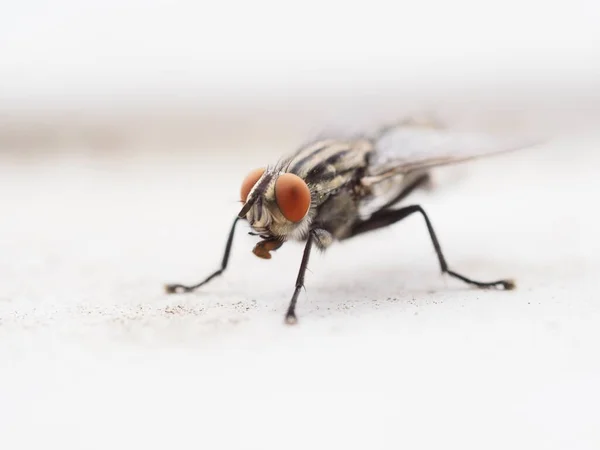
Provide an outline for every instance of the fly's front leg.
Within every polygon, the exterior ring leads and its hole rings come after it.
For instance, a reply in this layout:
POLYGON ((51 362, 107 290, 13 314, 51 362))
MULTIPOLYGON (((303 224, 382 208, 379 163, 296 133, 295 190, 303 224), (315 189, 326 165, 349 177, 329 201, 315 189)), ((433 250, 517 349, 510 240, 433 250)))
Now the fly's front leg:
POLYGON ((205 279, 197 284, 193 285, 171 284, 165 286, 166 293, 174 293, 191 292, 197 289, 207 283, 214 278, 222 274, 225 270, 227 266, 229 258, 236 227, 239 217, 236 217, 231 228, 226 245, 224 254, 221 265, 221 268, 213 273, 205 279))
POLYGON ((466 283, 482 288, 491 288, 495 287, 510 290, 515 288, 515 283, 511 280, 501 280, 489 282, 482 282, 471 279, 451 270, 448 265, 443 254, 438 240, 428 216, 420 205, 412 205, 396 210, 385 210, 375 213, 370 219, 360 223, 355 226, 352 231, 352 236, 387 226, 400 221, 414 213, 420 213, 424 219, 437 256, 438 258, 442 273, 445 273, 466 283))
POLYGON ((295 312, 296 303, 300 292, 304 285, 304 279, 313 243, 316 237, 316 230, 311 230, 309 234, 306 242, 302 260, 296 282, 294 292, 285 317, 285 322, 288 324, 297 324, 297 318, 295 312))

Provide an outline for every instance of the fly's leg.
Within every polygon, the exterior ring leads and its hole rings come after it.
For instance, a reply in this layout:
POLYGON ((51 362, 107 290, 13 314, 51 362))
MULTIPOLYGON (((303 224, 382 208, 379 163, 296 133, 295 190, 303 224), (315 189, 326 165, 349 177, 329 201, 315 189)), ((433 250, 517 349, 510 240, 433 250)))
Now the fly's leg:
POLYGON ((204 285, 214 278, 222 274, 225 270, 227 266, 234 236, 236 225, 240 217, 236 217, 231 228, 226 245, 224 254, 221 265, 221 268, 213 273, 205 279, 197 284, 193 285, 171 284, 165 286, 166 293, 174 293, 191 292, 204 285))
POLYGON ((315 231, 312 229, 308 236, 296 282, 295 289, 285 317, 285 322, 288 324, 293 324, 297 323, 297 318, 295 312, 296 303, 300 292, 304 285, 304 279, 314 239, 315 239, 315 231))
POLYGON ((379 209, 384 209, 394 205, 405 199, 409 195, 414 191, 419 188, 423 187, 431 182, 431 175, 427 172, 426 172, 418 176, 417 176, 413 182, 408 184, 397 196, 386 203, 379 209))
POLYGON ((502 288, 506 290, 511 290, 515 288, 515 283, 511 280, 501 280, 489 282, 482 282, 471 279, 451 270, 448 265, 443 254, 438 240, 428 216, 420 205, 412 205, 396 210, 385 210, 375 213, 370 219, 360 223, 355 226, 352 231, 353 236, 387 226, 402 220, 414 213, 420 213, 423 217, 426 223, 427 228, 438 258, 442 273, 445 273, 466 283, 482 288, 502 288))

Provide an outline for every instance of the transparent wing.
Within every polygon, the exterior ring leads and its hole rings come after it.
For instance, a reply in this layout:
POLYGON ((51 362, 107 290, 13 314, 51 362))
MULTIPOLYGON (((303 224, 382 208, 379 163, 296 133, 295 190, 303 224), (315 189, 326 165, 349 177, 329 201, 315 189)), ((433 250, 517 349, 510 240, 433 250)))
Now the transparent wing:
POLYGON ((378 182, 388 177, 418 171, 423 171, 439 166, 452 164, 517 150, 529 147, 541 143, 539 139, 502 135, 496 135, 479 132, 457 131, 435 127, 405 124, 389 128, 383 131, 375 141, 375 147, 371 157, 364 182, 378 182))
POLYGON ((425 125, 408 122, 386 128, 380 132, 374 140, 374 146, 365 175, 361 180, 362 184, 369 187, 370 194, 362 198, 359 204, 360 213, 363 219, 380 209, 388 206, 417 179, 436 167, 458 163, 526 148, 541 143, 542 139, 453 130, 436 125, 425 125))

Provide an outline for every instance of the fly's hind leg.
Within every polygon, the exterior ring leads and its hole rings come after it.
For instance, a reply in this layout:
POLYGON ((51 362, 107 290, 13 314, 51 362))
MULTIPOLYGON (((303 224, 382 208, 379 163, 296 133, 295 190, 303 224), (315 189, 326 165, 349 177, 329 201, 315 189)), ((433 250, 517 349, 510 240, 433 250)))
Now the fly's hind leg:
POLYGON ((482 288, 501 288, 507 290, 511 290, 515 288, 515 283, 511 280, 500 280, 489 282, 484 282, 473 280, 454 271, 449 268, 432 225, 424 209, 419 205, 412 205, 396 210, 381 210, 371 216, 371 218, 354 226, 350 236, 355 236, 360 234, 387 226, 402 220, 414 213, 420 213, 424 219, 439 262, 442 273, 447 274, 466 283, 482 288))
POLYGON ((381 207, 380 209, 388 208, 400 202, 410 195, 413 192, 418 189, 422 189, 424 188, 431 187, 432 183, 432 178, 430 172, 423 172, 417 173, 406 174, 412 178, 407 182, 405 187, 397 196, 393 198, 381 207))

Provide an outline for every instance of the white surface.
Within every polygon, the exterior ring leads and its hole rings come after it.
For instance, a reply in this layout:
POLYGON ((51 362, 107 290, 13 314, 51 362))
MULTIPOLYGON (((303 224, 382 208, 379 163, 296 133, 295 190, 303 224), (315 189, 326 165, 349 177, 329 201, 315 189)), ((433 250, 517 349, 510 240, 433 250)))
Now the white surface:
POLYGON ((41 163, 1 161, 0 168, 0 413, 0 444, 3 449, 40 448, 326 448, 597 449, 600 445, 600 361, 599 240, 597 235, 598 137, 586 136, 547 147, 469 165, 470 174, 434 194, 416 195, 430 213, 451 268, 481 279, 515 277, 519 288, 514 292, 478 291, 441 276, 423 222, 416 217, 394 227, 332 248, 326 255, 314 254, 298 306, 299 324, 292 328, 282 323, 301 257, 301 246, 287 244, 266 262, 250 254, 254 241, 240 226, 227 274, 194 295, 168 296, 161 292, 164 282, 193 282, 218 267, 230 222, 238 209, 237 194, 240 181, 249 168, 267 162, 269 155, 225 166, 226 151, 191 159, 190 155, 89 161, 75 156, 41 163))

